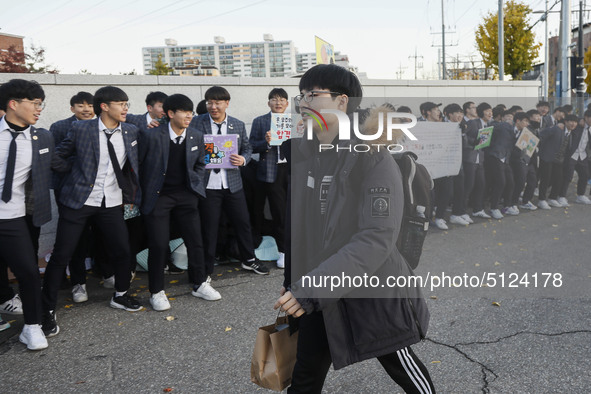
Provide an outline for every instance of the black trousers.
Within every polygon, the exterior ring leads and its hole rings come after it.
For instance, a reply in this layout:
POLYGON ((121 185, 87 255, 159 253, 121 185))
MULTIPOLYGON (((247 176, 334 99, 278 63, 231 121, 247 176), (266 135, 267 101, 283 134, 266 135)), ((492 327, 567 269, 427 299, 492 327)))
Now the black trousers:
MULTIPOLYGON (((292 376, 292 385, 287 389, 288 394, 303 393, 321 393, 327 373, 332 362, 322 312, 315 312, 308 315, 303 315, 300 319, 296 362, 292 376)), ((379 357, 378 360, 391 378, 407 393, 436 393, 427 369, 409 346, 394 353, 379 357)))
POLYGON ((552 199, 556 199, 561 191, 563 182, 563 164, 556 162, 547 162, 540 160, 540 167, 539 171, 540 175, 539 196, 538 195, 539 200, 546 200, 548 188, 551 188, 548 198, 552 199))
POLYGON ((59 214, 54 251, 47 266, 43 283, 43 308, 47 311, 55 309, 57 302, 57 295, 66 266, 71 259, 79 240, 88 221, 92 219, 104 237, 105 251, 113 264, 115 277, 115 290, 122 293, 129 289, 131 276, 129 240, 128 234, 124 219, 122 205, 110 208, 84 206, 79 209, 74 209, 64 206, 59 207, 59 214))
POLYGON ((275 182, 271 183, 256 181, 261 190, 260 197, 256 202, 258 208, 254 211, 261 212, 264 218, 264 211, 265 199, 269 200, 269 205, 272 218, 272 235, 276 242, 279 252, 285 253, 285 223, 287 192, 287 163, 277 164, 277 176, 275 182))
MULTIPOLYGON (((511 200, 508 206, 517 205, 521 193, 524 189, 526 183, 529 166, 525 163, 520 160, 518 161, 512 161, 510 164, 513 175, 514 181, 514 185, 513 192, 511 196, 511 200)), ((523 203, 527 203, 528 200, 525 200, 525 192, 524 194, 523 203)))
MULTIPOLYGON (((91 225, 90 220, 86 225, 78 243, 75 251, 68 265, 70 272, 70 282, 72 286, 79 284, 86 284, 86 273, 85 260, 88 255, 89 243, 89 238, 91 235, 91 225)), ((59 190, 54 190, 55 200, 59 208, 60 204, 59 202, 60 194, 59 190)))
POLYGON ((213 190, 207 188, 206 193, 207 198, 200 203, 201 225, 203 234, 206 275, 212 275, 214 266, 218 231, 220 218, 223 210, 225 212, 233 227, 242 261, 250 260, 255 258, 249 216, 243 191, 240 190, 235 193, 231 193, 229 189, 213 190))
POLYGON ((464 181, 465 179, 464 187, 465 197, 470 200, 473 212, 477 212, 483 210, 483 204, 485 185, 484 167, 482 163, 477 164, 473 163, 463 162, 464 170, 464 181))
POLYGON ((510 202, 512 198, 514 183, 512 171, 508 163, 504 163, 498 158, 491 156, 486 156, 485 165, 486 181, 491 191, 490 198, 490 205, 491 209, 498 209, 498 207, 501 196, 503 196, 504 202, 504 206, 513 206, 510 202))
MULTIPOLYGON (((36 254, 31 238, 29 227, 24 217, 13 219, 0 219, 0 259, 5 263, 0 269, 6 274, 6 265, 11 269, 19 283, 19 293, 22 301, 23 307, 24 320, 25 324, 39 324, 41 321, 41 284, 37 261, 36 254)), ((6 275, 6 284, 9 281, 6 275)))
POLYGON ((463 166, 461 166, 460 171, 457 175, 453 177, 453 187, 452 214, 456 216, 460 216, 466 214, 465 205, 465 192, 464 187, 465 179, 463 166))
POLYGON ((587 160, 575 160, 571 158, 565 159, 564 166, 564 176, 563 180, 562 189, 559 194, 562 198, 566 196, 567 190, 573 177, 574 171, 576 171, 578 176, 577 189, 577 195, 584 195, 586 190, 587 184, 589 177, 587 160))
POLYGON ((164 269, 169 256, 170 222, 171 216, 179 229, 187 250, 189 282, 194 285, 199 285, 207 279, 205 271, 204 254, 199 209, 199 198, 188 190, 185 190, 173 193, 160 195, 153 210, 150 214, 144 216, 147 234, 149 250, 148 260, 149 278, 149 288, 152 295, 164 289, 164 269))
POLYGON ((449 176, 444 177, 440 178, 434 180, 434 203, 436 207, 436 211, 435 218, 440 219, 444 219, 446 210, 452 198, 453 191, 454 187, 454 182, 453 177, 449 176))
POLYGON ((533 198, 536 187, 538 187, 538 169, 536 163, 537 157, 533 157, 530 161, 527 167, 526 176, 526 184, 523 195, 522 200, 524 204, 531 201, 533 198))

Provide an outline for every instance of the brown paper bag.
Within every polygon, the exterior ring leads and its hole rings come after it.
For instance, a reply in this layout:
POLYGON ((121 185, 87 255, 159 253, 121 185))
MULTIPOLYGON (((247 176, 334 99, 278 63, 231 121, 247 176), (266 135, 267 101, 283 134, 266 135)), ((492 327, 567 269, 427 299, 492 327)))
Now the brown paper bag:
POLYGON ((288 320, 286 316, 277 318, 276 324, 260 327, 258 331, 251 363, 251 381, 259 386, 276 391, 281 391, 291 384, 291 379, 296 359, 298 333, 297 332, 290 336, 287 324, 288 320))

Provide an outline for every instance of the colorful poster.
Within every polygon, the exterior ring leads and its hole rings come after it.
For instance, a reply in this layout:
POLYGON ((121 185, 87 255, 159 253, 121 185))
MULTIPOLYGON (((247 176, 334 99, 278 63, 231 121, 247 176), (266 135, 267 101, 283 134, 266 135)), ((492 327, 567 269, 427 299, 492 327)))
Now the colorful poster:
POLYGON ((206 134, 204 136, 205 150, 205 157, 206 169, 224 169, 237 168, 230 163, 230 154, 238 154, 238 134, 216 135, 206 134))
POLYGON ((291 138, 292 122, 292 118, 290 113, 271 113, 271 139, 270 146, 277 146, 281 145, 284 141, 291 138))
POLYGON ((327 42, 316 36, 315 35, 316 58, 316 64, 335 64, 334 47, 327 42))
POLYGON ((477 139, 477 143, 474 149, 477 150, 485 148, 489 146, 490 146, 493 131, 494 127, 493 126, 489 127, 483 128, 479 130, 477 139))
POLYGON ((522 150, 531 158, 535 150, 539 143, 539 138, 534 135, 531 131, 526 128, 524 128, 521 133, 521 134, 516 143, 516 147, 522 150))

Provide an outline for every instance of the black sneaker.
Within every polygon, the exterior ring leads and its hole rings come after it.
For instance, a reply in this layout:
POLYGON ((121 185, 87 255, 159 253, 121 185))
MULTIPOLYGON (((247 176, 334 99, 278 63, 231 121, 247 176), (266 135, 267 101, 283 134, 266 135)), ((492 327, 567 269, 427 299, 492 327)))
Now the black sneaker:
POLYGON ((175 265, 171 263, 167 265, 164 270, 165 274, 169 274, 174 275, 182 274, 186 271, 184 270, 179 268, 175 265))
POLYGON ((44 334, 47 338, 55 336, 59 333, 60 329, 56 321, 56 311, 50 311, 44 313, 42 317, 42 329, 44 334))
POLYGON ((140 311, 143 308, 136 298, 133 297, 126 293, 123 295, 117 297, 115 293, 114 293, 112 298, 110 302, 110 306, 117 309, 121 309, 132 312, 140 311))
POLYGON ((267 275, 269 274, 269 270, 260 260, 256 259, 255 260, 246 262, 242 262, 242 265, 241 263, 242 268, 246 270, 253 271, 257 274, 262 275, 267 275))

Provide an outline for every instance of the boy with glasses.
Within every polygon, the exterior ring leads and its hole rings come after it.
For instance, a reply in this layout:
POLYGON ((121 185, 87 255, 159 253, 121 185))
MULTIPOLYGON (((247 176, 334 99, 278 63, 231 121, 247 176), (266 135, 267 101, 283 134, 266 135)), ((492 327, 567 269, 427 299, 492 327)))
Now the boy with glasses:
POLYGON ((193 117, 193 103, 188 97, 181 94, 174 94, 166 98, 163 104, 163 110, 169 122, 149 131, 144 130, 140 131, 140 181, 143 193, 143 199, 141 209, 146 225, 149 249, 148 257, 150 302, 154 310, 159 311, 170 309, 170 305, 164 290, 164 266, 168 257, 169 245, 170 222, 171 216, 175 219, 187 249, 189 282, 193 285, 193 295, 210 301, 220 300, 221 296, 210 284, 211 278, 205 274, 204 256, 199 211, 199 196, 205 197, 204 175, 205 171, 205 154, 203 136, 201 132, 188 127, 193 117))
MULTIPOLYGON (((49 347, 40 325, 42 316, 40 281, 36 253, 25 217, 27 213, 32 212, 32 225, 39 227, 51 219, 51 205, 49 192, 51 180, 51 158, 54 149, 53 138, 46 129, 36 129, 33 125, 37 122, 44 107, 45 94, 38 82, 14 79, 0 86, 0 109, 7 113, 0 120, 0 260, 10 268, 19 282, 19 290, 24 316, 24 328, 18 339, 30 350, 39 350, 49 347), (26 192, 27 184, 31 186, 31 192, 26 192)), ((6 270, 4 264, 0 269, 6 270)))
POLYGON ((52 163, 52 170, 67 173, 60 194, 60 215, 57 227, 54 251, 46 269, 43 290, 43 303, 44 311, 43 330, 48 338, 59 333, 55 312, 59 287, 64 271, 74 252, 77 243, 88 220, 92 219, 104 237, 106 252, 114 266, 115 274, 115 291, 110 302, 110 307, 131 311, 138 311, 142 309, 138 301, 128 294, 131 276, 129 238, 123 214, 123 204, 139 204, 141 200, 138 175, 138 130, 136 126, 125 123, 128 107, 128 97, 119 87, 107 86, 97 90, 94 96, 94 109, 98 119, 74 122, 66 138, 56 150, 52 163))

